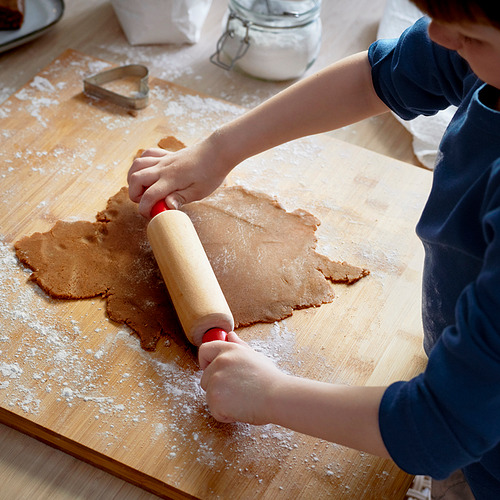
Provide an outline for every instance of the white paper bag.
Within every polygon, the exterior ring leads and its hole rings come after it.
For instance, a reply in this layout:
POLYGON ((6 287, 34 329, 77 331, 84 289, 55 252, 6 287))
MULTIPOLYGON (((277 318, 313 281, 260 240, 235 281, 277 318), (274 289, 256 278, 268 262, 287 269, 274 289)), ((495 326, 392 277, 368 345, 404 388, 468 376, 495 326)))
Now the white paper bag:
POLYGON ((111 0, 115 12, 128 40, 131 45, 156 44, 172 43, 177 44, 198 42, 200 37, 202 27, 210 8, 211 0, 111 0))

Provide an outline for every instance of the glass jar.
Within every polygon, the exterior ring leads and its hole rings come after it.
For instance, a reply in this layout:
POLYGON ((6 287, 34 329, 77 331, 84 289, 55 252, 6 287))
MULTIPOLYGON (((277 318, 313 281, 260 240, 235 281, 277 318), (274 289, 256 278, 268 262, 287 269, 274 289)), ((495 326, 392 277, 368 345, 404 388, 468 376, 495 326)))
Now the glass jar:
POLYGON ((225 22, 225 29, 217 44, 217 50, 210 58, 213 63, 227 70, 235 67, 247 74, 261 79, 278 81, 298 78, 311 66, 318 56, 321 42, 321 25, 320 14, 321 0, 229 0, 227 18, 225 22))

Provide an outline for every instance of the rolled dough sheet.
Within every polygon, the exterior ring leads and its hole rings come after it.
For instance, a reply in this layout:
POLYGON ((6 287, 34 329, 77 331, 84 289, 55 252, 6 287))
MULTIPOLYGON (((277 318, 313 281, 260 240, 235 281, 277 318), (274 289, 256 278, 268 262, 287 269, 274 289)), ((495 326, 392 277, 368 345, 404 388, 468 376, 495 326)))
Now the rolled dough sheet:
MULTIPOLYGON (((317 241, 315 233, 320 221, 303 209, 288 213, 271 196, 237 187, 219 188, 211 197, 182 207, 193 222, 234 316, 236 328, 260 322, 273 322, 290 316, 294 310, 316 306, 332 301, 335 295, 329 282, 351 284, 367 275, 369 271, 341 262, 335 262, 315 251, 317 241)), ((114 321, 127 324, 140 338, 142 347, 147 350, 154 350, 161 336, 183 338, 180 326, 146 236, 147 221, 138 213, 136 205, 129 200, 126 187, 109 199, 105 210, 97 214, 95 222, 83 221, 72 222, 58 221, 50 231, 25 237, 14 244, 18 259, 33 271, 30 278, 52 297, 62 299, 79 299, 101 296, 106 299, 108 317, 114 321)))
MULTIPOLYGON (((287 213, 272 197, 238 187, 222 188, 209 198, 184 207, 196 228, 235 318, 236 328, 259 322, 273 322, 291 315, 294 309, 316 306, 333 300, 334 294, 329 281, 350 284, 367 275, 369 271, 344 263, 335 262, 315 251, 316 243, 315 231, 320 223, 314 216, 302 210, 287 213)), ((97 214, 95 222, 82 221, 72 222, 58 221, 50 231, 22 238, 14 245, 19 260, 33 270, 30 278, 52 297, 63 299, 76 299, 103 296, 107 302, 107 313, 112 320, 129 325, 139 336, 144 349, 153 351, 161 335, 179 335, 181 330, 146 237, 146 220, 138 214, 136 205, 129 200, 127 188, 123 188, 109 200, 106 209, 97 214)))

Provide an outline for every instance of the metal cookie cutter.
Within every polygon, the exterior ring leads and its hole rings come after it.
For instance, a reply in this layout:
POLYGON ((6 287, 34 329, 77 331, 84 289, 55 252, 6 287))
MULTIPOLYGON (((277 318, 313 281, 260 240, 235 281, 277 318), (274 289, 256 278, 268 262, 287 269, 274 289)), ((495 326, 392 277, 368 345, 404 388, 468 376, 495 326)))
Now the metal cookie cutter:
POLYGON ((149 89, 148 80, 149 72, 147 67, 139 64, 131 64, 110 69, 88 77, 83 80, 84 86, 84 92, 88 95, 103 99, 126 108, 138 110, 144 108, 148 105, 149 95, 149 89), (123 78, 128 76, 139 77, 139 88, 137 93, 133 96, 126 96, 105 88, 102 85, 115 80, 123 78))

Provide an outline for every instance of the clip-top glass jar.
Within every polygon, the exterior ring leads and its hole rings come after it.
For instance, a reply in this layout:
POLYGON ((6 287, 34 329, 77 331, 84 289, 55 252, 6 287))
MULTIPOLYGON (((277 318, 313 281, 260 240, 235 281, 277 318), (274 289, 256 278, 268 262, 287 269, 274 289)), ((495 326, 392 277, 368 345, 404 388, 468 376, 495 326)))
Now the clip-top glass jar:
POLYGON ((217 44, 217 51, 210 57, 213 63, 225 69, 229 70, 235 67, 250 75, 261 79, 278 81, 298 78, 313 64, 319 52, 321 41, 321 25, 320 14, 321 0, 229 0, 225 29, 217 44))

